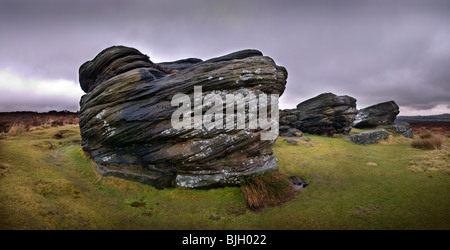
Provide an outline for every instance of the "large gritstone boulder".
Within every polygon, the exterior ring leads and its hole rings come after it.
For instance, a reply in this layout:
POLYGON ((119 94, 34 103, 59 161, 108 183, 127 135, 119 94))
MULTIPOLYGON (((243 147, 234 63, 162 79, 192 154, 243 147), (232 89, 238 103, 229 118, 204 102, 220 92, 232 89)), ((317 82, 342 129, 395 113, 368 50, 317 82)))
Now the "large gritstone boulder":
POLYGON ((381 103, 359 110, 355 120, 352 127, 361 128, 371 128, 376 127, 382 125, 390 125, 394 124, 395 119, 399 113, 399 108, 397 104, 393 101, 381 103))
POLYGON ((280 125, 289 126, 300 130, 306 133, 321 135, 331 136, 334 134, 348 134, 352 128, 351 125, 355 118, 356 112, 356 99, 349 96, 338 96, 332 93, 324 93, 298 104, 296 109, 284 110, 280 111, 280 125))
MULTIPOLYGON (((188 96, 189 105, 194 107, 192 113, 183 113, 178 121, 189 118, 198 110, 204 121, 208 118, 216 123, 221 117, 207 112, 220 106, 216 98, 213 102, 206 103, 206 95, 223 97, 224 103, 228 94, 235 95, 242 94, 247 97, 249 93, 260 94, 282 94, 285 88, 287 73, 285 67, 277 66, 273 60, 256 50, 245 50, 205 61, 193 58, 172 62, 156 64, 150 61, 149 57, 135 49, 122 46, 114 46, 104 50, 91 61, 86 62, 80 67, 79 76, 80 85, 86 93, 81 99, 80 126, 83 150, 99 165, 95 168, 104 176, 114 176, 141 182, 160 188, 172 187, 205 188, 238 184, 241 176, 263 173, 269 170, 278 168, 272 149, 275 140, 262 140, 261 136, 268 129, 256 128, 247 126, 243 129, 223 127, 204 127, 200 117, 200 127, 196 127, 195 116, 191 127, 175 128, 171 120, 174 112, 181 110, 178 101, 174 104, 174 95, 188 96), (201 87, 202 95, 195 97, 194 86, 201 87), (195 111, 195 104, 203 100, 203 105, 195 111)), ((232 122, 238 119, 237 105, 232 104, 231 111, 235 111, 232 122)), ((223 120, 225 121, 225 107, 231 107, 227 104, 216 110, 223 110, 223 120)), ((245 121, 249 122, 249 114, 245 112, 245 121)))

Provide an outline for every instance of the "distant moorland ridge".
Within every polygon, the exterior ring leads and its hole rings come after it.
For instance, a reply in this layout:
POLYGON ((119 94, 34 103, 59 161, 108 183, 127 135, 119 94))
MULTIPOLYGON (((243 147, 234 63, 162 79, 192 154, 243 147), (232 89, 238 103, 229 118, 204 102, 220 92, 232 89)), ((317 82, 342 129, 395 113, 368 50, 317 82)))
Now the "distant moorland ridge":
POLYGON ((445 113, 445 114, 438 115, 422 116, 397 116, 396 120, 394 121, 397 123, 404 122, 408 122, 408 123, 412 122, 431 121, 450 121, 450 115, 449 113, 445 113))

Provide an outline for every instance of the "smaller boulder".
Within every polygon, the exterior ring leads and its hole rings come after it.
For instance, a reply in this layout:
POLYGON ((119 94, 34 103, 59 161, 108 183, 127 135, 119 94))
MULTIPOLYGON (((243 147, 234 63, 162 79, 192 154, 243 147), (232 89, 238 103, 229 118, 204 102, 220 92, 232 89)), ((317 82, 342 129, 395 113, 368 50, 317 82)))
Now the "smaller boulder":
POLYGON ((345 139, 349 140, 357 144, 364 144, 362 145, 368 144, 372 144, 376 143, 381 140, 385 139, 389 136, 388 132, 382 129, 376 129, 378 130, 373 130, 347 136, 345 139))
POLYGON ((400 123, 390 126, 384 128, 393 132, 401 135, 407 138, 414 138, 414 136, 411 127, 409 123, 403 122, 404 123, 400 123))
POLYGON ((297 139, 302 140, 303 140, 307 142, 311 141, 311 138, 309 137, 300 137, 297 139))
POLYGON ((294 189, 299 190, 303 188, 304 188, 310 184, 306 182, 295 176, 293 176, 289 177, 289 178, 294 186, 294 189))
POLYGON ((296 114, 298 119, 294 124, 295 127, 306 133, 328 136, 341 133, 346 134, 350 133, 352 122, 354 121, 356 112, 356 99, 349 96, 338 96, 332 93, 324 93, 298 104, 295 111, 291 111, 291 113, 296 114))
POLYGON ((291 139, 287 138, 283 140, 293 145, 297 145, 298 142, 294 139, 291 139))

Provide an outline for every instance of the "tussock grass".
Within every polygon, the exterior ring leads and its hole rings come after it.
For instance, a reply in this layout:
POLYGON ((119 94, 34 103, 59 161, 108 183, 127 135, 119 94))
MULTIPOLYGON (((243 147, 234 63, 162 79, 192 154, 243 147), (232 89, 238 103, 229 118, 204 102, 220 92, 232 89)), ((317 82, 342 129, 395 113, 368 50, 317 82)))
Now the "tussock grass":
POLYGON ((22 123, 16 123, 11 126, 7 134, 10 136, 17 136, 22 134, 26 132, 27 130, 26 126, 22 123))
POLYGON ((294 187, 292 183, 283 173, 276 171, 270 171, 266 173, 261 175, 245 177, 242 181, 241 187, 243 196, 247 206, 252 210, 256 210, 261 209, 267 207, 271 207, 280 205, 290 200, 294 197, 295 193, 294 187))
POLYGON ((415 148, 430 150, 437 149, 441 149, 443 144, 444 144, 446 137, 442 135, 438 135, 426 134, 421 136, 421 139, 416 140, 411 143, 411 146, 415 148))

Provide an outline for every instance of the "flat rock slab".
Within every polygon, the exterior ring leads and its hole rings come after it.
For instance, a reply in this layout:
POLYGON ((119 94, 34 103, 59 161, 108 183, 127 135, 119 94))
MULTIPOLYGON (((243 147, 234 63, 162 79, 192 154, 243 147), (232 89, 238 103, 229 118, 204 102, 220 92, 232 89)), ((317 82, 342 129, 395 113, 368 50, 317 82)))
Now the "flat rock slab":
POLYGON ((296 145, 298 144, 297 140, 288 138, 287 138, 283 140, 289 143, 289 144, 296 145))
POLYGON ((378 129, 374 130, 363 132, 357 134, 353 134, 349 136, 345 137, 345 139, 346 139, 353 142, 357 144, 364 144, 362 145, 370 144, 374 144, 378 142, 387 138, 389 134, 388 132, 383 129, 378 129))

